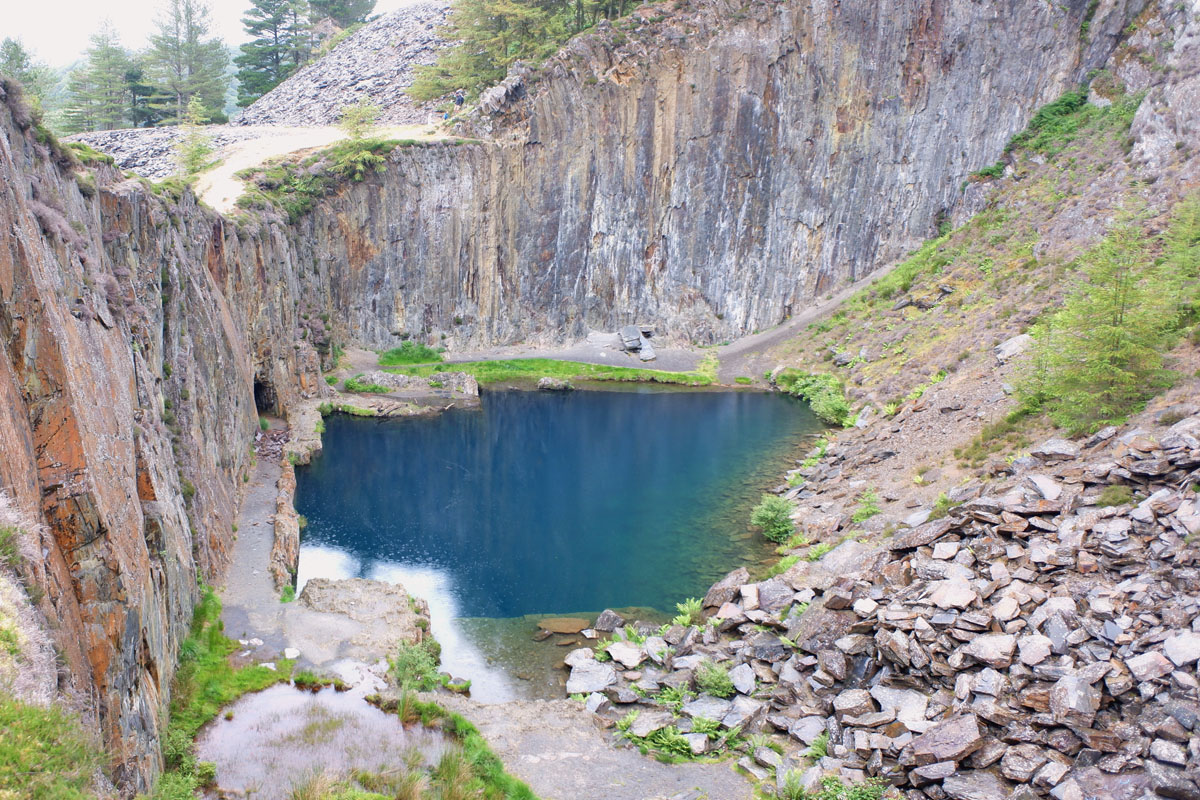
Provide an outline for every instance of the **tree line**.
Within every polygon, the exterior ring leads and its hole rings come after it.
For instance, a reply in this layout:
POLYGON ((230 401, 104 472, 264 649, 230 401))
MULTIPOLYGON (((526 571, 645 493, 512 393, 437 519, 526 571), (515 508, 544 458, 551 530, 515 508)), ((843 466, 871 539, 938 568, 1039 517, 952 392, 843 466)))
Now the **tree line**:
POLYGON ((444 38, 458 44, 442 51, 435 65, 418 68, 409 94, 421 101, 437 99, 461 88, 473 96, 504 79, 509 65, 519 60, 536 65, 557 51, 568 39, 594 26, 602 19, 614 20, 626 15, 636 4, 628 0, 452 0, 447 27, 441 32, 444 38))
POLYGON ((250 38, 235 51, 213 34, 210 10, 205 0, 161 0, 154 32, 141 50, 126 49, 112 25, 105 24, 93 35, 80 63, 63 76, 40 61, 17 39, 10 37, 0 40, 0 72, 20 81, 52 126, 61 133, 205 122, 225 123, 232 108, 251 104, 317 56, 323 38, 360 27, 374 10, 375 0, 252 0, 241 21, 250 38))

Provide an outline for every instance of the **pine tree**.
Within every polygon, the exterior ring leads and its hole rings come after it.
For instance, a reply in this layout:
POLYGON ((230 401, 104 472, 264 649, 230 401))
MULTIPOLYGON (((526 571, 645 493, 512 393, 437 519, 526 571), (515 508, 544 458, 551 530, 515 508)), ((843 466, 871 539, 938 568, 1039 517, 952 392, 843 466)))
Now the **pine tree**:
POLYGON ((192 97, 200 97, 207 118, 222 118, 228 82, 225 73, 228 57, 224 44, 217 38, 206 38, 210 31, 210 14, 208 6, 201 0, 163 0, 157 24, 158 33, 150 37, 150 49, 145 57, 153 77, 169 96, 170 108, 164 110, 169 121, 181 120, 192 97))
POLYGON ((1123 221, 1116 224, 1104 240, 1078 260, 1081 276, 1061 309, 1035 329, 1035 375, 1025 388, 1026 394, 1046 408, 1053 420, 1074 434, 1124 418, 1169 381, 1162 356, 1176 330, 1177 284, 1170 273, 1150 257, 1150 244, 1137 221, 1123 221))
POLYGON ((86 64, 71 73, 68 85, 68 105, 66 109, 66 127, 68 131, 107 130, 121 127, 125 123, 128 106, 128 89, 125 75, 130 66, 130 57, 121 45, 116 31, 106 23, 91 39, 91 46, 86 52, 86 64))
POLYGON ((344 29, 366 21, 374 9, 377 0, 310 0, 312 20, 317 20, 325 18, 331 19, 340 27, 344 29))
POLYGON ((424 101, 441 97, 458 88, 476 92, 503 79, 509 66, 517 60, 539 63, 554 52, 571 36, 595 24, 600 17, 614 18, 624 13, 627 3, 623 0, 485 0, 452 0, 451 13, 443 37, 459 43, 440 54, 435 65, 416 68, 417 76, 408 92, 415 98, 424 101))
POLYGON ((164 109, 169 109, 171 98, 159 87, 147 81, 147 71, 141 60, 131 64, 124 74, 129 105, 127 116, 133 127, 152 127, 161 123, 165 117, 164 109))
POLYGON ((238 67, 238 106, 246 107, 283 81, 306 60, 311 49, 307 20, 307 6, 304 0, 251 0, 251 7, 242 20, 245 30, 253 39, 241 46, 241 54, 234 59, 238 67))

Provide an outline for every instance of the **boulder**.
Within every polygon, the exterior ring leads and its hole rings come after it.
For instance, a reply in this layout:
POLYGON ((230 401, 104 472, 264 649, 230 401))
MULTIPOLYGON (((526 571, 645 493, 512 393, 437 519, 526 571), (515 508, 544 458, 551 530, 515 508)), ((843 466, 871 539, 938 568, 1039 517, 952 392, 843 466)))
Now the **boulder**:
POLYGON ((602 692, 607 688, 615 684, 617 680, 615 670, 611 664, 599 662, 592 660, 583 660, 572 668, 566 687, 566 693, 571 694, 590 694, 594 692, 602 692))
POLYGON ((1000 779, 988 772, 976 771, 948 777, 943 781, 942 788, 946 796, 955 800, 1008 800, 1010 792, 1008 785, 1000 779))
POLYGON ((625 625, 625 619, 615 612, 609 609, 605 609, 598 617, 595 623, 592 627, 597 631, 606 633, 610 633, 625 625))
POLYGON ((943 761, 960 761, 981 747, 984 741, 977 718, 972 713, 949 719, 939 723, 912 741, 913 757, 917 765, 926 765, 943 761))
POLYGON ((993 348, 993 353, 999 364, 1004 364, 1013 358, 1022 354, 1027 351, 1032 344, 1033 340, 1031 334, 1021 334, 1006 340, 993 348))

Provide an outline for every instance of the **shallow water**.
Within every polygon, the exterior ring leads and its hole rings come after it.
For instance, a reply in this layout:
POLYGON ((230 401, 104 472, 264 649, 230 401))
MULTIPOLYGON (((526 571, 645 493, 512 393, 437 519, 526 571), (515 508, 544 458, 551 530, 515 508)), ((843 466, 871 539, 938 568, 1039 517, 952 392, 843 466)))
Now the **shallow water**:
POLYGON ((522 652, 537 620, 515 620, 530 615, 593 614, 604 608, 644 607, 668 614, 678 600, 702 594, 712 582, 737 565, 759 563, 770 554, 761 537, 747 528, 748 511, 820 426, 804 405, 782 395, 751 392, 683 391, 639 386, 621 391, 485 393, 481 410, 452 410, 434 418, 378 421, 338 416, 328 419, 323 455, 298 471, 297 510, 309 519, 301 549, 299 578, 360 576, 395 581, 431 603, 434 633, 442 642, 446 669, 474 681, 473 693, 498 699, 531 693, 520 681, 522 652), (486 620, 509 620, 488 628, 486 620))
POLYGON ((355 769, 386 773, 420 753, 423 764, 435 764, 446 744, 442 735, 417 725, 406 729, 394 714, 388 714, 367 703, 363 698, 374 686, 363 675, 342 674, 345 679, 358 682, 350 692, 339 693, 331 688, 312 693, 281 684, 240 698, 204 729, 197 740, 197 759, 216 763, 219 788, 259 800, 287 800, 292 790, 312 777, 315 765, 339 777, 355 769))

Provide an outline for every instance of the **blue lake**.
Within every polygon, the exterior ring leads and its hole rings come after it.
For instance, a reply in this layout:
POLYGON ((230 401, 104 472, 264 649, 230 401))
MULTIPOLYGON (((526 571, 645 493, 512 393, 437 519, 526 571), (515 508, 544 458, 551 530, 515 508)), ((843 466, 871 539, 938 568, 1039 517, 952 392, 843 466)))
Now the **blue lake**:
POLYGON ((464 628, 450 629, 448 618, 512 618, 636 607, 668 613, 683 598, 702 595, 711 583, 735 566, 760 563, 771 553, 761 536, 748 528, 749 511, 821 427, 804 404, 782 395, 755 392, 695 391, 640 386, 568 393, 520 391, 485 392, 481 410, 451 410, 435 417, 403 420, 372 420, 335 415, 327 419, 323 454, 297 472, 296 508, 308 521, 301 549, 300 578, 360 576, 395 581, 432 603, 435 636, 450 640, 449 661, 464 628))

